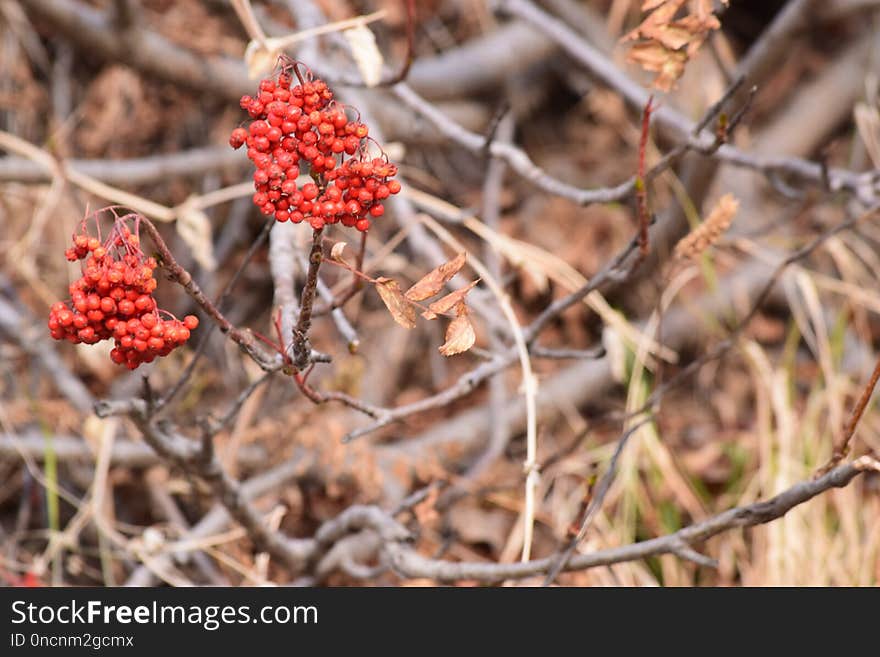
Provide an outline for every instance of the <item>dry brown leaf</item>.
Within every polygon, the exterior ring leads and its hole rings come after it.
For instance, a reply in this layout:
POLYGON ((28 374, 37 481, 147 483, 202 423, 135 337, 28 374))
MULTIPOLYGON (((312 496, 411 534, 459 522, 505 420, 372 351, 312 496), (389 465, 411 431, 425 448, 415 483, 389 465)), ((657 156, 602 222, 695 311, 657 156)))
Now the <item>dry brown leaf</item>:
POLYGON ((660 44, 653 42, 646 42, 633 45, 628 54, 628 60, 638 64, 644 69, 658 74, 653 83, 656 88, 666 92, 672 89, 675 83, 681 76, 688 60, 687 55, 683 52, 670 51, 660 44))
POLYGON ((712 2, 708 0, 646 0, 642 5, 642 12, 650 12, 638 27, 623 37, 623 41, 638 41, 631 48, 627 58, 646 70, 658 73, 652 85, 664 91, 669 91, 684 72, 685 65, 697 52, 711 32, 720 28, 720 23, 713 12, 712 2), (675 20, 684 5, 688 5, 688 15, 675 20))
POLYGON ((443 287, 465 264, 466 255, 463 251, 452 259, 436 268, 427 274, 407 290, 405 294, 407 298, 413 301, 421 301, 439 293, 443 287))
POLYGON ((437 301, 429 305, 428 309, 421 314, 425 319, 432 320, 460 303, 464 303, 465 298, 471 289, 479 283, 479 278, 466 286, 443 297, 437 301))
POLYGON ((475 334, 474 329, 468 317, 469 313, 465 304, 461 301, 456 307, 456 317, 450 324, 447 329, 445 337, 446 341, 439 349, 440 353, 447 357, 467 351, 475 344, 475 334))
POLYGON ((415 309, 406 299, 403 294, 397 281, 384 277, 376 279, 375 286, 382 300, 397 323, 406 328, 411 329, 415 327, 416 323, 416 314, 415 309))

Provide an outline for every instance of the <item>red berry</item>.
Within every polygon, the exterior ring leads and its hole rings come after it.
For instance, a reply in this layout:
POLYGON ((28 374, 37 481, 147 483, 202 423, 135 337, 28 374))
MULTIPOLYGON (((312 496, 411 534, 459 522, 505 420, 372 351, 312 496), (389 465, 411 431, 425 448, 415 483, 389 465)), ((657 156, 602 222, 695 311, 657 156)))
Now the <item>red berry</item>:
POLYGON ((312 183, 308 183, 303 186, 302 192, 304 199, 310 201, 316 198, 318 194, 318 188, 316 184, 312 183))
POLYGON ((236 128, 232 133, 229 140, 229 143, 232 148, 237 149, 241 147, 245 142, 248 136, 247 131, 242 128, 236 128))

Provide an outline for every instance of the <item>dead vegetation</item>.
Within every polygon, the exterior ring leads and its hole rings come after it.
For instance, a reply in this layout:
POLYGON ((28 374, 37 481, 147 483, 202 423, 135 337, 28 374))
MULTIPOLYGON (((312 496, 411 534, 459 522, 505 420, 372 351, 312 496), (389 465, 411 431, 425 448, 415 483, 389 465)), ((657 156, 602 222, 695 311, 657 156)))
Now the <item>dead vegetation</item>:
POLYGON ((20 0, 0 3, 0 470, 0 581, 14 585, 222 584, 391 585, 876 585, 880 579, 880 415, 869 400, 879 309, 877 9, 875 2, 638 2, 634 0, 282 2, 20 0), (360 233, 335 227, 315 241, 308 226, 266 222, 251 204, 250 163, 225 143, 242 118, 237 101, 284 48, 326 78, 343 102, 356 106, 399 168, 404 186, 361 248, 360 233), (50 341, 46 327, 49 307, 80 273, 63 255, 84 215, 111 203, 125 206, 154 222, 179 270, 165 257, 156 297, 176 316, 197 313, 202 321, 188 346, 131 373, 112 365, 106 348, 50 341), (304 369, 266 343, 293 340, 313 247, 323 251, 304 369), (214 320, 181 272, 189 274, 228 325, 214 320))

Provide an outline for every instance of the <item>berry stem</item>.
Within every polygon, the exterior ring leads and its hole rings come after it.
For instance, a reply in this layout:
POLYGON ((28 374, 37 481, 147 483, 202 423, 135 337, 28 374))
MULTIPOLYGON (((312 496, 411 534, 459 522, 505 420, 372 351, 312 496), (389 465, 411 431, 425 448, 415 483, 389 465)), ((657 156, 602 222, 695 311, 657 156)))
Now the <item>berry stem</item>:
POLYGON ((300 371, 306 368, 310 363, 311 350, 308 339, 308 333, 310 328, 314 301, 316 294, 319 268, 323 260, 322 237, 323 229, 313 230, 313 241, 309 257, 309 265, 305 285, 302 292, 299 317, 293 332, 293 365, 300 371))
POLYGON ((274 367, 274 358, 265 353, 251 332, 236 328, 221 312, 217 307, 204 293, 192 277, 190 273, 177 262, 153 223, 146 218, 142 218, 142 227, 146 230, 157 249, 162 267, 166 269, 170 278, 182 286, 187 293, 216 323, 222 332, 227 335, 254 359, 264 369, 274 367))

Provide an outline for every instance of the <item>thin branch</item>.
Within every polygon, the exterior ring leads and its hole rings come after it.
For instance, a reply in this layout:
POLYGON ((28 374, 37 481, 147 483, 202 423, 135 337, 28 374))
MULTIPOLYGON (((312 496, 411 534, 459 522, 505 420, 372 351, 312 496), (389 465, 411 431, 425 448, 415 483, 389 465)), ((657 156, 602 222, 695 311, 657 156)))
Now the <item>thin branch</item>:
POLYGON ((318 272, 323 259, 322 233, 323 229, 313 230, 312 244, 309 256, 309 264, 305 283, 302 291, 298 321, 293 330, 293 365, 297 370, 302 371, 310 364, 311 349, 309 343, 308 334, 311 324, 313 306, 318 280, 318 272))
POLYGON ((155 226, 148 219, 142 219, 141 226, 146 230, 158 251, 160 263, 168 273, 169 277, 183 287, 190 296, 216 323, 222 332, 227 335, 243 349, 262 368, 266 370, 276 369, 278 365, 278 358, 268 353, 249 330, 241 330, 232 325, 211 300, 204 293, 192 277, 190 273, 178 263, 168 248, 155 226))
POLYGON ((648 205, 648 192, 646 178, 646 157, 647 145, 650 133, 650 120, 652 109, 653 96, 649 96, 648 100, 644 108, 642 116, 641 134, 639 142, 638 157, 638 170, 635 188, 638 226, 639 224, 638 242, 640 257, 646 257, 649 252, 649 225, 650 221, 648 205))
MULTIPOLYGON (((563 22, 551 16, 528 0, 493 0, 497 9, 526 21, 559 44, 566 53, 626 99, 632 105, 640 109, 646 104, 648 92, 619 69, 612 60, 601 53, 563 22)), ((823 188, 826 182, 822 164, 794 157, 764 157, 742 151, 726 143, 713 154, 716 158, 733 165, 750 169, 765 176, 775 173, 780 173, 815 187, 823 188)), ((774 54, 786 47, 795 28, 809 19, 812 0, 798 0, 786 6, 785 16, 771 26, 771 34, 761 40, 762 47, 757 51, 749 51, 749 60, 739 68, 750 72, 756 79, 764 76, 756 70, 773 65, 778 59, 774 54)), ((866 205, 875 205, 880 199, 880 181, 875 172, 859 173, 835 169, 827 172, 827 182, 833 191, 844 191, 854 196, 866 205)), ((714 143, 715 135, 705 133, 696 137, 692 136, 693 126, 689 119, 668 105, 658 109, 655 115, 659 126, 672 138, 687 144, 689 148, 700 151, 714 143)))
MULTIPOLYGON (((567 571, 582 570, 619 563, 640 560, 659 555, 680 553, 683 546, 690 546, 732 529, 765 524, 783 516, 789 511, 832 488, 843 488, 863 472, 876 470, 877 462, 869 458, 861 458, 854 462, 837 467, 819 478, 798 483, 769 500, 731 509, 671 534, 625 546, 572 556, 566 567, 567 571)), ((515 563, 450 562, 426 558, 407 546, 395 542, 384 546, 392 567, 402 576, 410 578, 428 578, 444 582, 463 580, 474 580, 485 583, 496 583, 510 579, 521 579, 550 572, 559 557, 555 555, 547 558, 515 563)))
POLYGON ((194 475, 206 482, 229 513, 246 531, 258 550, 268 552, 294 569, 302 568, 313 549, 313 543, 307 539, 288 539, 266 526, 260 513, 247 499, 240 483, 225 471, 213 452, 210 435, 200 445, 159 425, 148 416, 146 406, 141 400, 123 401, 101 401, 96 404, 95 412, 100 418, 115 415, 126 415, 135 423, 146 441, 159 455, 184 471, 194 475))
POLYGON ((838 464, 849 452, 850 444, 856 428, 867 407, 880 378, 880 358, 878 358, 868 382, 864 388, 857 403, 853 409, 840 441, 835 443, 832 455, 828 463, 819 470, 819 474, 823 474, 838 464))
MULTIPOLYGON (((272 227, 276 223, 273 216, 264 225, 263 229, 248 249, 238 267, 225 286, 215 303, 216 307, 221 311, 225 309, 226 302, 245 269, 259 249, 268 237, 272 227)), ((157 403, 157 410, 167 406, 187 383, 194 372, 197 364, 205 352, 216 324, 212 324, 204 330, 193 356, 182 374, 167 393, 157 403)))
POLYGON ((622 453, 631 436, 635 434, 642 427, 653 419, 648 417, 631 426, 619 439, 617 445, 604 474, 587 508, 584 513, 580 529, 562 552, 558 560, 548 573, 543 585, 548 586, 553 583, 560 572, 566 568, 577 547, 583 540, 594 516, 601 508, 617 472, 617 464, 622 453))
POLYGON ((607 354, 605 348, 601 346, 590 349, 577 349, 551 348, 533 344, 530 348, 530 352, 533 358, 559 360, 579 360, 598 359, 603 357, 607 354))
MULTIPOLYGON (((112 185, 126 185, 133 186, 153 183, 163 180, 189 176, 198 176, 227 169, 244 168, 248 162, 241 151, 237 151, 225 146, 210 146, 179 152, 120 160, 90 159, 65 159, 65 168, 112 185)), ((51 172, 33 160, 22 157, 0 157, 0 181, 43 182, 51 178, 51 172)))
MULTIPOLYGON (((131 440, 114 440, 110 457, 110 465, 137 469, 151 467, 161 463, 159 456, 151 447, 144 443, 131 440)), ((26 432, 18 435, 0 434, 0 458, 5 460, 18 458, 23 452, 38 462, 46 458, 46 437, 40 432, 26 432)), ((52 444, 58 463, 87 465, 94 463, 95 455, 88 443, 83 440, 82 436, 66 435, 52 435, 52 444)), ((238 462, 243 468, 252 469, 267 465, 268 455, 265 449, 257 445, 245 445, 237 454, 238 462)))

